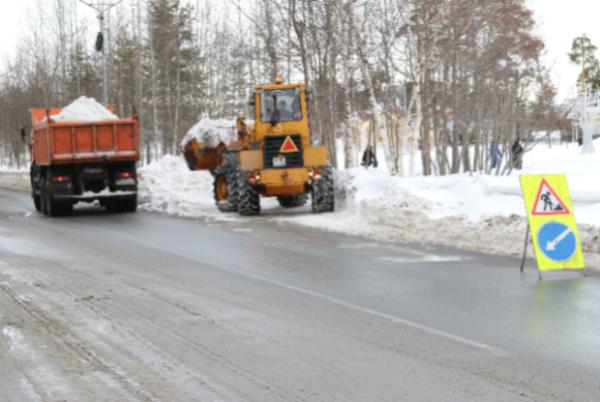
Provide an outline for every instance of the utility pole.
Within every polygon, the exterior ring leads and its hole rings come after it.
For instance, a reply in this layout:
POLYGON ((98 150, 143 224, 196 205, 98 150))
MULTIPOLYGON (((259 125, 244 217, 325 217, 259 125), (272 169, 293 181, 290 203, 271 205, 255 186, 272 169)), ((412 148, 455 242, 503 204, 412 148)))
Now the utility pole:
POLYGON ((105 51, 106 47, 104 43, 107 36, 105 30, 105 17, 109 10, 121 3, 125 0, 116 0, 94 1, 78 0, 82 3, 93 9, 98 13, 97 17, 99 21, 100 29, 99 38, 101 38, 101 42, 97 41, 97 51, 102 52, 102 64, 103 86, 103 101, 104 105, 108 105, 108 82, 107 59, 107 52, 105 51))

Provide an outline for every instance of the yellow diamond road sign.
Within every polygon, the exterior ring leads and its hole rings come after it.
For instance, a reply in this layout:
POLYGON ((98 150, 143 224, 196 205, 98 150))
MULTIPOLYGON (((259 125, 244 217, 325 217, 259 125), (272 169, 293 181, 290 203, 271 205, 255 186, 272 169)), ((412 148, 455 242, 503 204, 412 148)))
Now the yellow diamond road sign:
POLYGON ((586 268, 581 246, 580 239, 574 215, 566 177, 563 173, 554 175, 524 175, 520 177, 522 190, 532 235, 533 243, 539 271, 568 270, 578 270, 586 268))

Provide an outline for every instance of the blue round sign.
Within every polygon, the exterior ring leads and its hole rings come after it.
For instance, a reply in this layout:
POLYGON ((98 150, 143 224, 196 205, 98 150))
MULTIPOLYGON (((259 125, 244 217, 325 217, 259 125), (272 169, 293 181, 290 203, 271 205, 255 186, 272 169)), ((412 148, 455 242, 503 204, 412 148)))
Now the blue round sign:
POLYGON ((540 228, 537 239, 539 248, 550 259, 559 262, 564 262, 572 258, 575 253, 577 246, 577 241, 573 230, 566 225, 558 222, 548 222, 540 228))

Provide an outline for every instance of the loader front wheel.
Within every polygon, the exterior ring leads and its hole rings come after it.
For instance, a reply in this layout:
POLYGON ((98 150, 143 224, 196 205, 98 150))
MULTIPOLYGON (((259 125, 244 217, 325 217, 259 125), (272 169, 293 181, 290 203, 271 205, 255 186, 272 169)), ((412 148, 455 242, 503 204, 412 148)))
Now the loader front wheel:
POLYGON ((312 188, 312 210, 314 213, 333 212, 335 207, 333 173, 332 169, 329 165, 321 170, 321 178, 313 183, 312 188))
POLYGON ((293 196, 278 196, 277 199, 281 207, 286 208, 292 208, 304 206, 308 200, 308 194, 300 194, 293 196))
POLYGON ((222 165, 215 170, 214 175, 214 197, 217 208, 222 212, 236 212, 238 208, 237 169, 229 165, 222 165))
POLYGON ((243 216, 254 216, 260 214, 260 194, 248 181, 248 176, 246 171, 238 171, 238 212, 243 216))

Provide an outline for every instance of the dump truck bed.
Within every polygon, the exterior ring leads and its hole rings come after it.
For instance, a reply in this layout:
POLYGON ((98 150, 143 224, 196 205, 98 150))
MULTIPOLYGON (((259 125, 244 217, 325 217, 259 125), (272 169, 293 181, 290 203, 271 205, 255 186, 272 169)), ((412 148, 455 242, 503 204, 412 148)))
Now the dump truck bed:
POLYGON ((139 122, 137 118, 127 118, 99 121, 53 121, 50 116, 60 113, 60 109, 32 109, 32 152, 35 163, 40 166, 46 166, 56 164, 89 163, 102 162, 135 161, 139 160, 139 122))

